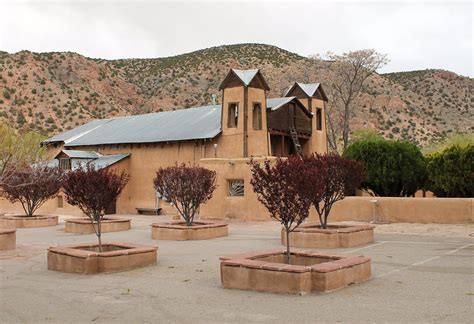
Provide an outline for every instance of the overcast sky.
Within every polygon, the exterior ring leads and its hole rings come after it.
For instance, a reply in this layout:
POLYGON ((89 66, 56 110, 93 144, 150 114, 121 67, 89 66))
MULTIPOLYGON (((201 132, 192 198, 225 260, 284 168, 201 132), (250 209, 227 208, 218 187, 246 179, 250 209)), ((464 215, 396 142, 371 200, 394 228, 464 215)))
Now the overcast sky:
POLYGON ((72 51, 94 58, 134 58, 170 56, 213 46, 248 42, 271 44, 305 56, 330 51, 338 53, 365 48, 373 48, 388 55, 390 62, 382 72, 435 68, 447 69, 463 75, 473 76, 473 1, 458 2, 372 1, 337 1, 302 2, 292 1, 181 1, 109 1, 105 0, 85 1, 27 1, 1 0, 0 5, 0 50, 12 53, 25 49, 38 52, 53 51, 72 51))

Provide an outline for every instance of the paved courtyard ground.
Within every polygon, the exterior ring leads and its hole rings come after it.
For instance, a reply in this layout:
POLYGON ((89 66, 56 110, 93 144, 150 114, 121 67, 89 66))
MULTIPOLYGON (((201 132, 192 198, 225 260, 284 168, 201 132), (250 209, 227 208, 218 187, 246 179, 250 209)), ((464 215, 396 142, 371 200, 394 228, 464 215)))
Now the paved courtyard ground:
POLYGON ((0 252, 0 323, 104 323, 108 322, 131 323, 145 322, 154 323, 202 323, 249 322, 292 323, 339 322, 347 323, 366 322, 434 322, 469 323, 474 317, 474 258, 473 225, 419 225, 399 224, 379 225, 376 230, 376 242, 363 247, 336 250, 342 252, 366 254, 372 258, 373 280, 330 293, 296 296, 223 289, 220 283, 219 256, 261 249, 280 247, 278 223, 272 222, 246 223, 232 222, 229 237, 203 241, 155 241, 151 239, 149 224, 167 218, 159 216, 135 216, 131 231, 104 234, 104 241, 120 241, 159 245, 158 265, 126 272, 92 275, 79 275, 48 271, 46 264, 46 250, 49 245, 95 242, 95 236, 64 233, 63 216, 58 226, 45 228, 17 229, 17 250, 0 252))

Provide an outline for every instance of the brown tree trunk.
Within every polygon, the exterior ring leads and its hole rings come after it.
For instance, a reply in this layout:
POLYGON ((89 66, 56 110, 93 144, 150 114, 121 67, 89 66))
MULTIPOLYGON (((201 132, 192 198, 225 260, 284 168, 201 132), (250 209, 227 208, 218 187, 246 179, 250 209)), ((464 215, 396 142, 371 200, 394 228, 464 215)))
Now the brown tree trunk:
POLYGON ((347 148, 349 140, 350 124, 349 125, 350 119, 350 102, 349 102, 345 104, 344 111, 343 131, 343 150, 345 150, 347 148))
POLYGON ((101 231, 101 219, 100 215, 96 218, 97 224, 97 234, 99 246, 99 252, 102 252, 102 248, 101 231))
POLYGON ((290 235, 289 229, 285 229, 286 233, 286 238, 287 248, 286 252, 287 256, 286 254, 287 260, 287 264, 290 264, 290 255, 291 257, 290 250, 290 244, 289 233, 290 235))

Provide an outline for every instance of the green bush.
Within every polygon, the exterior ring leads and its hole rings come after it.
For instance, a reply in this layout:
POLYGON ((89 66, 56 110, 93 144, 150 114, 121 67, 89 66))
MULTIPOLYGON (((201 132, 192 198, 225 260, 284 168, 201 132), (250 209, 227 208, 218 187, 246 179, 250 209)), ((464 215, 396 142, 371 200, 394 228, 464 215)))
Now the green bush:
POLYGON ((441 152, 428 156, 427 170, 428 174, 428 179, 427 188, 431 191, 438 197, 474 197, 474 145, 470 145, 463 147, 454 145, 441 152))
POLYGON ((363 165, 366 172, 365 178, 360 186, 366 190, 371 189, 377 196, 409 196, 414 195, 416 191, 424 187, 426 179, 426 163, 422 154, 416 145, 406 142, 382 140, 367 140, 356 142, 350 145, 343 154, 344 157, 360 161, 363 165))

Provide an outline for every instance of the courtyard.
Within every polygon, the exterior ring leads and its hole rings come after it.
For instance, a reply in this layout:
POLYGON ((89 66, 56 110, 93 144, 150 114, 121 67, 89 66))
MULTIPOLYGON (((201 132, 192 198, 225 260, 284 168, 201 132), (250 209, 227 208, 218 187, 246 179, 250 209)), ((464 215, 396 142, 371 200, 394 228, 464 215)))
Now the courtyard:
POLYGON ((473 317, 474 280, 473 239, 474 225, 396 224, 376 225, 375 242, 361 247, 329 250, 346 253, 363 254, 372 258, 372 280, 329 293, 298 296, 223 289, 220 282, 219 256, 280 247, 280 225, 276 222, 230 222, 228 237, 199 241, 167 241, 151 239, 150 223, 169 220, 171 216, 116 215, 133 218, 131 231, 104 233, 104 242, 130 242, 149 245, 158 245, 158 263, 154 266, 116 273, 81 275, 47 271, 46 250, 51 245, 96 242, 95 234, 84 235, 64 233, 64 220, 70 216, 60 216, 59 226, 17 229, 17 249, 0 252, 0 310, 3 323, 19 322, 23 323, 134 322, 200 323, 219 322, 353 322, 469 322, 473 317))

